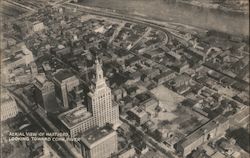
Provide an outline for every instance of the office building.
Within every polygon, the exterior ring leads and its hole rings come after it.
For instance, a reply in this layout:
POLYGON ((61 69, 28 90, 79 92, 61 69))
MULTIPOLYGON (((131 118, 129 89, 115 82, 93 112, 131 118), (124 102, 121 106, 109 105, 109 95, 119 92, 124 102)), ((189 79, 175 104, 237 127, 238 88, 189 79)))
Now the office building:
POLYGON ((134 148, 133 147, 131 148, 126 150, 119 154, 118 158, 130 158, 135 157, 136 152, 134 148))
POLYGON ((35 99, 37 104, 45 110, 45 112, 56 112, 58 104, 57 106, 57 103, 55 93, 55 88, 54 83, 49 81, 46 77, 45 74, 38 74, 35 78, 34 87, 35 85, 35 99))
POLYGON ((117 106, 113 106, 112 101, 112 97, 111 90, 107 85, 104 77, 103 72, 101 65, 97 59, 96 61, 96 76, 95 81, 91 88, 91 90, 88 94, 88 107, 89 111, 93 113, 95 124, 98 126, 103 126, 107 123, 111 123, 111 124, 115 125, 119 124, 119 107, 117 106))
POLYGON ((1 121, 4 121, 11 118, 15 117, 18 113, 19 112, 16 102, 13 97, 10 96, 7 91, 2 91, 1 96, 1 121))
POLYGON ((69 108, 69 102, 68 93, 73 90, 74 90, 74 88, 78 87, 80 83, 78 78, 73 74, 70 71, 66 70, 60 70, 54 74, 54 79, 56 87, 56 93, 57 97, 61 100, 64 108, 67 109, 69 108))
POLYGON ((117 141, 118 143, 117 137, 117 133, 112 128, 105 126, 103 127, 95 127, 88 130, 84 132, 81 138, 80 145, 81 143, 81 152, 83 157, 86 158, 109 158, 118 151, 118 146, 117 141))
POLYGON ((111 95, 111 91, 110 89, 105 82, 105 80, 103 76, 103 72, 100 64, 99 61, 96 61, 96 80, 94 85, 91 90, 88 94, 88 106, 86 107, 83 105, 78 106, 73 109, 63 113, 58 116, 59 120, 62 122, 64 129, 65 130, 70 133, 71 137, 74 137, 83 132, 95 126, 101 127, 105 125, 108 123, 113 124, 114 129, 115 128, 120 124, 119 117, 119 108, 117 105, 113 105, 112 102, 111 95))
POLYGON ((59 115, 58 117, 61 122, 63 126, 63 130, 69 133, 71 137, 75 137, 80 133, 89 129, 95 126, 94 123, 92 113, 88 112, 86 107, 80 106, 79 106, 74 108, 59 115))
POLYGON ((229 129, 229 120, 223 116, 218 116, 201 127, 192 133, 181 140, 175 145, 176 147, 177 152, 180 153, 185 157, 204 143, 205 143, 212 139, 220 136, 224 134, 227 129, 229 129))
POLYGON ((9 57, 3 59, 3 65, 4 65, 6 70, 12 70, 23 65, 27 66, 32 62, 34 61, 33 53, 24 45, 22 45, 20 49, 15 52, 9 57))
POLYGON ((135 107, 129 110, 128 113, 128 114, 130 117, 131 118, 136 121, 137 124, 141 125, 148 121, 149 120, 149 116, 147 112, 141 108, 137 106, 135 106, 135 107))

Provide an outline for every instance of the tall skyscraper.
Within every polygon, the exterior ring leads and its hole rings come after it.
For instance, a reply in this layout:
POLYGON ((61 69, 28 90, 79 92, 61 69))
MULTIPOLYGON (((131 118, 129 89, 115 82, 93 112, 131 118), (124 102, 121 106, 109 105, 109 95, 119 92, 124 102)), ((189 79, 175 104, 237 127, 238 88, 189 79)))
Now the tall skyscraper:
POLYGON ((54 74, 54 80, 56 84, 56 93, 58 97, 62 100, 63 106, 66 109, 70 108, 69 107, 69 102, 68 93, 73 90, 74 90, 75 87, 79 86, 80 83, 78 78, 73 74, 70 71, 66 70, 60 70, 54 74))
POLYGON ((106 84, 101 65, 97 59, 96 61, 96 79, 91 87, 91 89, 89 93, 88 94, 88 108, 86 108, 82 106, 77 107, 71 110, 65 112, 59 115, 58 118, 60 119, 63 124, 64 130, 70 133, 71 137, 77 136, 78 134, 96 126, 102 127, 103 126, 107 123, 113 124, 114 128, 118 127, 120 122, 119 119, 119 106, 115 105, 112 104, 112 97, 111 90, 106 84))
POLYGON ((34 84, 35 88, 35 99, 37 104, 41 107, 47 112, 52 112, 56 111, 57 107, 57 103, 55 95, 55 88, 54 83, 49 81, 46 77, 45 74, 40 74, 36 76, 34 84))
POLYGON ((118 106, 113 106, 112 101, 112 97, 111 90, 107 85, 103 74, 102 65, 98 62, 100 61, 96 60, 96 76, 95 81, 92 87, 90 92, 88 94, 88 106, 89 110, 93 113, 95 124, 100 127, 105 125, 106 123, 110 123, 114 125, 118 124, 119 122, 119 110, 118 106))

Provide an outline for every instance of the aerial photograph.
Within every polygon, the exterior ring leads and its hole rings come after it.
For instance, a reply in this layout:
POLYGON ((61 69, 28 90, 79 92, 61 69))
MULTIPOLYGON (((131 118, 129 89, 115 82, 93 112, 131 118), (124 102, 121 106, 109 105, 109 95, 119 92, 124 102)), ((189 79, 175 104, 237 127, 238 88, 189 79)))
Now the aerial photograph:
POLYGON ((0 35, 1 82, 0 103, 1 129, 0 158, 250 158, 250 145, 249 54, 249 0, 0 0, 0 35))

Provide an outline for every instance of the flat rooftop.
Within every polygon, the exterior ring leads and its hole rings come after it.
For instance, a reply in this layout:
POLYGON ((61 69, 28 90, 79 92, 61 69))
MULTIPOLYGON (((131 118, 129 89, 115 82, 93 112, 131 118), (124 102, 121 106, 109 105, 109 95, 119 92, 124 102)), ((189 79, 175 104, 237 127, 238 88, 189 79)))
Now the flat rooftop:
POLYGON ((164 77, 170 76, 169 75, 175 72, 173 70, 169 70, 167 71, 162 73, 158 75, 153 79, 157 79, 156 80, 163 78, 164 77))
POLYGON ((12 56, 4 59, 3 58, 3 63, 7 65, 10 64, 11 64, 23 58, 20 56, 12 56))
POLYGON ((84 144, 90 148, 93 146, 97 145, 100 141, 100 143, 105 140, 111 137, 116 135, 116 132, 110 127, 106 126, 102 127, 97 127, 97 126, 95 127, 90 129, 84 132, 81 138, 81 140, 84 144))
POLYGON ((92 117, 92 113, 91 113, 86 110, 88 109, 82 106, 80 106, 65 112, 59 115, 58 117, 62 122, 63 124, 69 128, 70 128, 88 119, 92 117))
POLYGON ((191 144, 196 140, 202 136, 203 134, 204 136, 204 132, 209 132, 216 128, 221 124, 222 124, 229 120, 223 116, 219 116, 214 119, 210 121, 204 125, 200 128, 196 130, 192 133, 186 137, 184 139, 182 143, 182 146, 185 147, 191 144))
POLYGON ((139 117, 143 117, 143 116, 147 115, 146 111, 141 108, 137 106, 135 106, 135 107, 129 110, 129 111, 133 113, 139 117))
POLYGON ((38 74, 35 78, 35 80, 34 85, 38 87, 38 88, 42 88, 45 83, 48 82, 49 82, 46 77, 45 74, 38 74))
POLYGON ((59 81, 60 82, 61 82, 66 79, 74 76, 74 75, 71 71, 67 70, 63 69, 65 70, 61 70, 55 73, 54 75, 55 79, 59 81))

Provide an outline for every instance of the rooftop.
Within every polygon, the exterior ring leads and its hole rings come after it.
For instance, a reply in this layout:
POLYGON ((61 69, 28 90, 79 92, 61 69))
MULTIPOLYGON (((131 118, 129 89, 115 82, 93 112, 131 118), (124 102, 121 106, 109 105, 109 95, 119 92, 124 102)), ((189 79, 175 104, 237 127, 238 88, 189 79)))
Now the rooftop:
POLYGON ((88 130, 84 132, 81 138, 81 140, 84 144, 90 148, 96 145, 100 142, 104 141, 108 138, 112 136, 116 135, 116 133, 111 127, 105 126, 103 127, 95 127, 88 130))
POLYGON ((63 124, 69 128, 70 128, 90 118, 91 118, 92 114, 89 112, 88 112, 86 108, 82 106, 80 106, 65 112, 59 115, 58 117, 62 122, 63 124))
POLYGON ((201 136, 205 134, 203 133, 209 132, 218 127, 220 123, 221 124, 224 123, 229 120, 226 120, 228 119, 222 116, 219 116, 214 119, 210 121, 186 137, 184 139, 182 143, 182 146, 185 147, 191 144, 196 140, 201 137, 201 136))
POLYGON ((44 83, 48 81, 45 75, 46 74, 38 74, 35 78, 35 83, 34 84, 38 87, 43 87, 44 83))
POLYGON ((23 58, 21 57, 12 57, 4 59, 3 63, 7 65, 10 64, 11 64, 23 58))
POLYGON ((137 106, 133 107, 135 108, 130 109, 131 112, 135 114, 139 117, 143 117, 143 116, 147 115, 146 111, 145 111, 139 107, 137 106))
POLYGON ((172 74, 173 73, 175 72, 173 70, 169 70, 169 71, 164 72, 158 75, 154 78, 156 80, 167 77, 168 76, 172 74))
POLYGON ((67 79, 74 76, 74 74, 68 70, 61 70, 57 72, 54 74, 55 80, 56 78, 59 82, 63 82, 63 80, 67 79))

